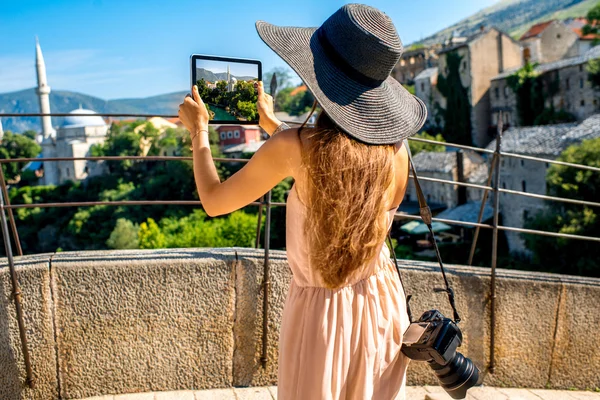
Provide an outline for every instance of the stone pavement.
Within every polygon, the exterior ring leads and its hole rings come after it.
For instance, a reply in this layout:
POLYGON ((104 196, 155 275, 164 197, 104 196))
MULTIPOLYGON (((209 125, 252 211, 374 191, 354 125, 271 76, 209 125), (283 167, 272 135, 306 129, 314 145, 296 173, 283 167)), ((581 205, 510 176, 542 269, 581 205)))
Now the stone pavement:
MULTIPOLYGON (((183 391, 125 394, 121 395, 108 395, 88 398, 83 400, 272 400, 277 399, 277 387, 261 387, 183 391)), ((530 389, 501 388, 487 387, 477 387, 469 390, 467 400, 600 400, 600 392, 530 389)), ((425 386, 423 387, 408 387, 406 393, 406 400, 452 400, 439 386, 425 386)))

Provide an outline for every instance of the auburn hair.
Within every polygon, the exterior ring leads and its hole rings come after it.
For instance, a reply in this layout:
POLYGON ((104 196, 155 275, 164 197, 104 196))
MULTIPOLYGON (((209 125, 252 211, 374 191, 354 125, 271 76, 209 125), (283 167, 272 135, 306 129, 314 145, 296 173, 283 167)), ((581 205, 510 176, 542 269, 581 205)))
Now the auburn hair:
POLYGON ((386 211, 388 207, 388 192, 393 186, 394 145, 371 145, 363 143, 344 133, 325 113, 321 111, 314 128, 304 128, 304 124, 297 132, 306 131, 307 145, 302 147, 302 170, 306 171, 305 199, 307 213, 304 226, 304 233, 308 240, 310 265, 319 272, 328 288, 333 289, 344 285, 375 256, 384 240, 387 233, 386 211))

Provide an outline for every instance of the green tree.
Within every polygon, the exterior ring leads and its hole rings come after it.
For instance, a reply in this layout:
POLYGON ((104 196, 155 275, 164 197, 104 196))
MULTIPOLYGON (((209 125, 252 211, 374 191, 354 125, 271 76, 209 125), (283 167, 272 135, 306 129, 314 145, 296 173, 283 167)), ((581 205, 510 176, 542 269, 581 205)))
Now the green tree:
POLYGON ((444 119, 443 137, 450 142, 454 143, 472 145, 471 130, 471 106, 467 89, 462 85, 459 68, 463 57, 455 51, 447 53, 446 57, 447 69, 447 74, 439 77, 437 87, 441 94, 445 97, 447 105, 445 109, 438 104, 436 104, 437 111, 444 119))
MULTIPOLYGON (((586 35, 591 34, 598 35, 600 26, 600 2, 596 6, 589 10, 586 17, 588 22, 582 29, 583 34, 586 35)), ((598 38, 594 39, 592 44, 596 45, 600 42, 598 38)))
POLYGON ((116 223, 115 227, 106 243, 109 248, 118 249, 137 249, 139 244, 139 240, 138 236, 139 226, 124 218, 119 218, 116 223))
POLYGON ((143 222, 140 226, 138 233, 139 247, 142 249, 151 249, 164 248, 166 244, 166 240, 165 236, 161 231, 159 227, 156 223, 154 219, 148 218, 146 222, 143 222))
MULTIPOLYGON (((21 134, 15 134, 10 131, 6 131, 0 143, 0 158, 4 159, 25 158, 32 158, 37 156, 41 151, 41 146, 36 141, 25 135, 21 134)), ((21 171, 26 164, 24 163, 7 163, 2 165, 3 171, 7 180, 20 180, 21 171)))
MULTIPOLYGON (((413 156, 423 151, 432 152, 444 152, 446 148, 444 145, 438 144, 433 144, 411 140, 409 139, 408 141, 410 149, 412 156, 413 156)), ((418 138, 437 141, 441 142, 445 142, 444 137, 440 134, 433 136, 424 131, 413 136, 413 137, 418 138)))
MULTIPOLYGON (((600 258, 600 247, 593 242, 533 235, 523 235, 526 245, 533 253, 533 261, 537 266, 551 272, 600 277, 600 270, 597 263, 600 258)), ((528 228, 595 237, 600 237, 600 219, 597 209, 591 207, 571 204, 551 202, 545 212, 539 214, 527 221, 525 225, 528 228)), ((600 196, 600 176, 597 172, 578 169, 560 165, 554 165, 548 170, 547 179, 548 195, 590 201, 597 201, 600 196)), ((574 163, 600 167, 600 138, 583 141, 581 144, 571 146, 562 153, 558 160, 574 163)))
POLYGON ((594 89, 599 90, 600 88, 600 59, 593 59, 588 61, 586 68, 588 75, 588 79, 594 89))

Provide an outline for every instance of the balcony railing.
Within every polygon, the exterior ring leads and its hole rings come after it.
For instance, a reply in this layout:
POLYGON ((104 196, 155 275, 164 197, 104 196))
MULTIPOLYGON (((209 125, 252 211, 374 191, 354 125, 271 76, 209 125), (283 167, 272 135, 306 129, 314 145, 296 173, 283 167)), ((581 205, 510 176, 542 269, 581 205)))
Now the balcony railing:
MULTIPOLYGON (((473 222, 436 218, 432 220, 452 225, 462 225, 476 228, 467 265, 472 265, 479 234, 481 228, 492 230, 491 278, 490 292, 491 306, 491 326, 495 327, 496 272, 498 249, 498 231, 504 231, 569 239, 600 242, 600 237, 595 237, 506 226, 499 224, 500 193, 600 208, 600 202, 587 201, 530 193, 499 188, 500 169, 502 157, 514 158, 559 165, 600 173, 600 168, 596 167, 512 153, 501 152, 502 126, 500 122, 498 129, 496 149, 492 150, 419 138, 409 138, 409 140, 482 153, 492 156, 487 184, 483 185, 421 176, 420 180, 442 184, 467 187, 484 191, 477 223, 473 222), (491 224, 482 223, 483 210, 490 192, 494 192, 493 205, 493 220, 491 224)), ((82 207, 98 206, 181 205, 199 206, 201 201, 163 201, 159 200, 125 201, 65 202, 58 203, 10 204, 4 173, 0 167, 0 222, 12 279, 13 293, 21 337, 25 365, 29 384, 33 384, 31 367, 21 307, 21 295, 14 267, 11 234, 18 256, 23 254, 12 209, 25 208, 82 207), (8 215, 7 221, 5 209, 8 215)), ((286 203, 272 202, 270 190, 258 201, 250 203, 259 207, 255 248, 260 247, 262 209, 265 209, 264 255, 263 290, 263 337, 261 362, 267 363, 267 347, 269 296, 269 256, 271 207, 285 206, 286 203)), ((193 157, 165 156, 105 156, 101 157, 76 157, 0 159, 0 165, 9 163, 37 161, 48 162, 85 160, 86 161, 114 161, 133 160, 149 162, 154 161, 191 161, 193 157)), ((174 115, 123 114, 95 114, 78 114, 78 116, 98 116, 116 118, 149 118, 153 117, 174 118, 174 115)), ((38 113, 3 113, 0 117, 64 117, 72 115, 68 113, 42 114, 38 113)), ((490 340, 490 361, 489 370, 493 373, 495 361, 495 330, 492 328, 490 340)), ((234 162, 247 163, 249 159, 227 158, 214 158, 219 162, 234 162)), ((395 218, 420 220, 421 216, 397 213, 395 218)), ((295 126, 298 122, 287 122, 295 126)))

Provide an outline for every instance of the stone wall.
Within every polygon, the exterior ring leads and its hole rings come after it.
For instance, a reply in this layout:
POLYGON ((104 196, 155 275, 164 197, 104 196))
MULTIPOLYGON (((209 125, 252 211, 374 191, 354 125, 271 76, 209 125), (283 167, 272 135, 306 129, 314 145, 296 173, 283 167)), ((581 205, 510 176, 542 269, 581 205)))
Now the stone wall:
MULTIPOLYGON (((14 307, 10 297, 10 275, 4 259, 0 267, 0 399, 68 399, 107 394, 277 384, 278 328, 291 275, 283 251, 271 251, 267 365, 261 366, 263 251, 230 247, 225 249, 180 249, 149 251, 119 251, 62 253, 17 258, 18 277, 22 287, 25 320, 36 383, 34 390, 23 386, 25 376, 14 307)), ((499 269, 497 282, 496 369, 493 374, 485 372, 485 383, 490 385, 541 388, 591 388, 600 386, 600 354, 596 351, 600 318, 597 307, 600 301, 600 280, 559 275, 513 271, 499 269)), ((489 361, 490 326, 489 269, 449 266, 449 279, 457 294, 457 304, 463 320, 464 341, 460 351, 469 357, 484 371, 489 361)), ((443 285, 436 264, 402 260, 406 292, 413 295, 412 308, 415 316, 434 306, 450 316, 445 295, 433 293, 431 288, 443 285)), ((408 384, 435 384, 435 379, 424 363, 411 362, 408 384)))

